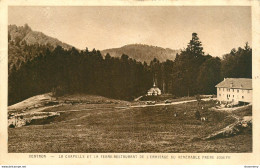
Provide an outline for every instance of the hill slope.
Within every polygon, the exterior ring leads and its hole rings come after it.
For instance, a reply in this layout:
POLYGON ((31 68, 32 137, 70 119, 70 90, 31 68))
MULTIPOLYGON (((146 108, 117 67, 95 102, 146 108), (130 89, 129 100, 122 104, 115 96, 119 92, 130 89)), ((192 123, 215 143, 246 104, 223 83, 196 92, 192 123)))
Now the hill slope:
POLYGON ((176 56, 176 54, 180 52, 180 50, 174 50, 167 48, 166 49, 164 48, 153 46, 141 44, 128 44, 130 45, 126 45, 120 48, 116 48, 106 49, 101 51, 102 55, 104 56, 108 53, 113 57, 121 57, 122 54, 125 54, 132 58, 142 62, 146 61, 148 63, 155 58, 156 58, 160 61, 164 61, 168 59, 170 60, 174 60, 176 56))
POLYGON ((46 35, 41 32, 33 31, 26 23, 25 26, 21 26, 11 25, 8 26, 8 41, 11 42, 11 41, 15 43, 21 43, 25 41, 28 45, 36 44, 43 45, 49 45, 55 47, 59 45, 65 49, 69 49, 73 47, 72 46, 62 42, 57 39, 46 35))
POLYGON ((8 56, 9 70, 13 68, 14 64, 18 70, 18 68, 19 68, 22 63, 32 59, 36 57, 42 52, 48 48, 48 49, 52 50, 59 45, 63 48, 68 50, 72 48, 72 46, 62 42, 55 38, 46 35, 41 32, 34 31, 26 24, 23 26, 9 25, 8 28, 8 56))

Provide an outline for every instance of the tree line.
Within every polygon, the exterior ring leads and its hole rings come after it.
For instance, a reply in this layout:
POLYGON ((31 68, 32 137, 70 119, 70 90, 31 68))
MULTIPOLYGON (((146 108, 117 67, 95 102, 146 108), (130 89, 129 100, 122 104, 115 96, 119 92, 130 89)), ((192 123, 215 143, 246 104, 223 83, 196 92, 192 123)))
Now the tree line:
MULTIPOLYGON (((224 77, 251 78, 252 72, 252 49, 247 45, 243 48, 233 49, 221 59, 204 53, 202 45, 196 33, 192 33, 192 38, 185 49, 175 56, 175 60, 168 60, 161 62, 155 58, 149 63, 137 61, 124 54, 119 58, 111 57, 108 53, 104 58, 99 51, 94 49, 90 52, 87 48, 83 52, 74 48, 66 50, 59 46, 52 48, 46 45, 42 45, 12 44, 21 49, 22 56, 23 60, 9 68, 8 83, 8 104, 10 105, 35 95, 52 91, 59 95, 65 94, 80 93, 95 94, 118 99, 131 100, 146 93, 148 89, 152 87, 154 81, 157 85, 164 93, 169 93, 178 96, 191 96, 197 94, 213 94, 216 92, 215 85, 221 81, 224 77), (34 51, 36 47, 38 52, 34 51)), ((9 45, 9 49, 14 48, 9 45)))

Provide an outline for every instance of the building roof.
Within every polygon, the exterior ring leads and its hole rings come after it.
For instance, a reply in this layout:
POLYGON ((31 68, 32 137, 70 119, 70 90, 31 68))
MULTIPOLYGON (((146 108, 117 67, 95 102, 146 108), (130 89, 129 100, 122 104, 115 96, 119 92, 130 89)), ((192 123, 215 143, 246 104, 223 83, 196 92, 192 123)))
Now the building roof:
POLYGON ((158 92, 158 93, 162 91, 157 87, 156 86, 154 81, 153 87, 148 90, 148 92, 158 92))
POLYGON ((147 91, 150 92, 160 92, 161 90, 159 88, 155 87, 152 88, 147 91))
POLYGON ((225 79, 214 87, 232 88, 236 88, 237 90, 237 88, 242 89, 248 89, 252 90, 252 79, 246 78, 223 78, 225 79))

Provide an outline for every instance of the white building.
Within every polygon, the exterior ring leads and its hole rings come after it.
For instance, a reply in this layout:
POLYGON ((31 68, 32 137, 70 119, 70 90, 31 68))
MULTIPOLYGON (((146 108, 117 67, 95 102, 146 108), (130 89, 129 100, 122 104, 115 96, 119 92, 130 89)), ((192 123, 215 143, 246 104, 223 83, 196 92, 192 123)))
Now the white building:
POLYGON ((223 81, 216 85, 217 91, 217 98, 219 101, 230 102, 238 103, 239 102, 244 102, 251 103, 252 101, 252 79, 246 78, 225 78, 223 81))
POLYGON ((157 86, 156 88, 155 82, 152 88, 148 90, 147 95, 150 96, 156 96, 161 95, 161 91, 157 86))

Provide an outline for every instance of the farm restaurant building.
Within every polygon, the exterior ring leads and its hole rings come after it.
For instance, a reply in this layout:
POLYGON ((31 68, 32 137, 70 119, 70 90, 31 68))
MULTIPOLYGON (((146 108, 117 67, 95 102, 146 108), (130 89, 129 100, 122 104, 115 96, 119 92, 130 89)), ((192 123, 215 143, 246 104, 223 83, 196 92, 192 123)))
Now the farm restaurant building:
POLYGON ((217 98, 219 101, 232 102, 236 103, 240 102, 244 102, 251 103, 252 101, 252 79, 246 78, 224 78, 224 80, 218 84, 216 85, 217 91, 217 98))

